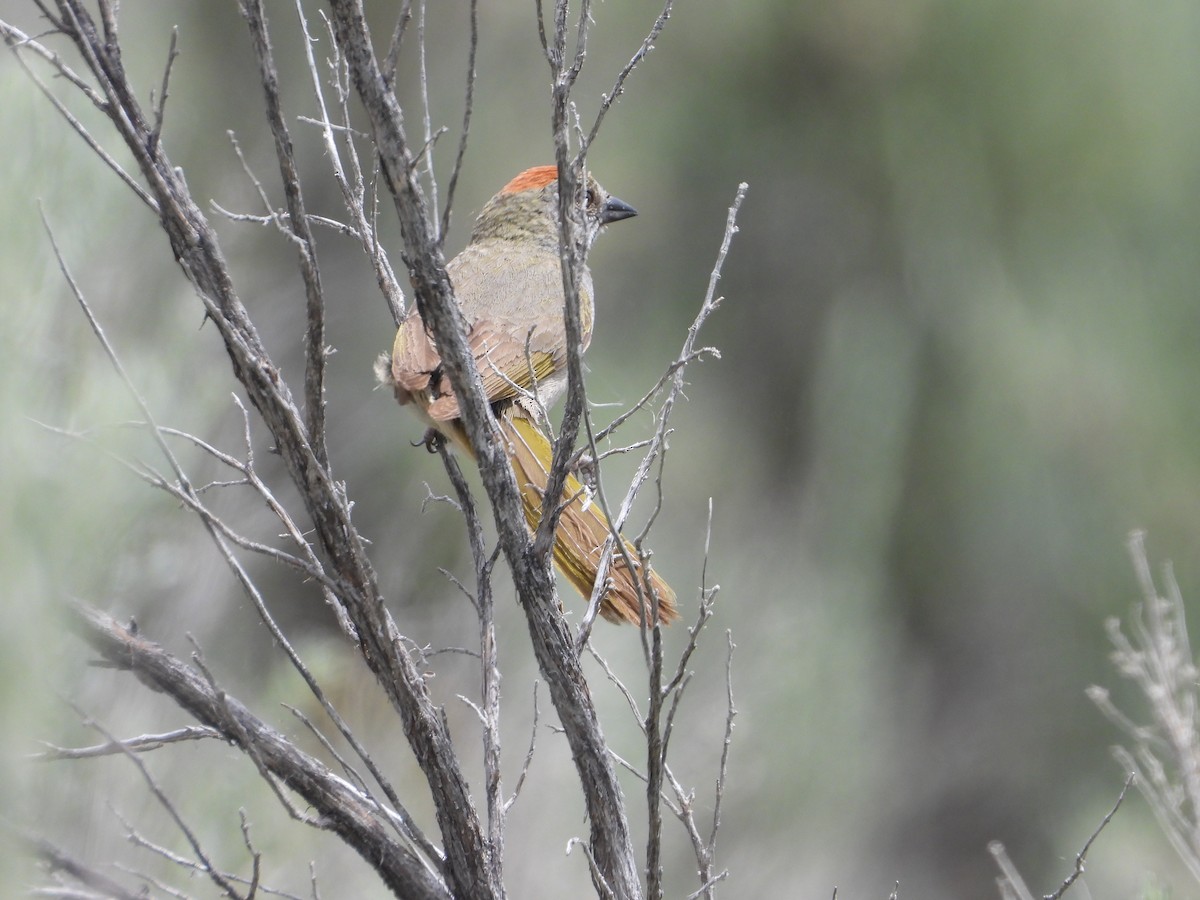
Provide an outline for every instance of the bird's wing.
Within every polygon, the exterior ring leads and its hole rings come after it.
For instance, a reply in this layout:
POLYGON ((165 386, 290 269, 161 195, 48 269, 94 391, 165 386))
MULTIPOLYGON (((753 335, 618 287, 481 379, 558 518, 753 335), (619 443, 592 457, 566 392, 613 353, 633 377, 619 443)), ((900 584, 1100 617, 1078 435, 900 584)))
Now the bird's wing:
MULTIPOLYGON (((561 272, 557 258, 551 254, 516 256, 468 248, 447 266, 458 301, 468 325, 468 339, 490 403, 525 396, 557 372, 565 363, 565 340, 562 312, 561 272)), ((393 347, 392 372, 395 383, 420 402, 434 421, 447 421, 460 417, 459 407, 433 341, 415 309, 400 327, 393 347)))
MULTIPOLYGON (((505 326, 490 320, 477 320, 468 337, 488 400, 493 403, 534 393, 537 385, 552 376, 562 364, 560 354, 554 351, 552 338, 539 334, 536 328, 528 335, 511 333, 505 326)), ((439 371, 437 380, 429 384, 431 400, 427 411, 434 420, 443 421, 460 417, 459 407, 448 378, 439 371)))
POLYGON ((399 327, 393 344, 391 367, 394 384, 411 396, 405 397, 397 390, 397 397, 404 402, 429 389, 432 375, 440 368, 441 359, 415 307, 399 327))

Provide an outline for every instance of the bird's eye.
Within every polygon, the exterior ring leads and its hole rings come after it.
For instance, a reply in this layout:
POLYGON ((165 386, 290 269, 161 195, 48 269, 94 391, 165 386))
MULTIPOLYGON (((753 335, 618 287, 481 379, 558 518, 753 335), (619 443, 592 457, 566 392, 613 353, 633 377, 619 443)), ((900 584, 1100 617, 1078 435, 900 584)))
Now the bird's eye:
POLYGON ((586 203, 589 208, 593 208, 597 206, 598 200, 595 189, 589 188, 586 193, 586 203))

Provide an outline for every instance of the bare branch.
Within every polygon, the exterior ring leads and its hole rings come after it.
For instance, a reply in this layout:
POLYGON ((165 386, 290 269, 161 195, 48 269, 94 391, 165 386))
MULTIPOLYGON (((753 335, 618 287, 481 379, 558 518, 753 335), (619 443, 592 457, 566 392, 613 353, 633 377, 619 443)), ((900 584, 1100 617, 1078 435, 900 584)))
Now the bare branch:
MULTIPOLYGON (((712 890, 716 884, 727 879, 730 873, 727 869, 722 871, 706 879, 697 890, 687 895, 686 900, 695 900, 701 896, 712 897, 712 890)), ((836 900, 836 889, 835 887, 834 896, 836 900)))
MULTIPOLYGON (((57 0, 58 26, 77 47, 94 86, 77 83, 111 120, 149 188, 127 181, 159 215, 173 252, 223 342, 235 372, 307 510, 307 520, 283 507, 255 470, 245 407, 246 453, 242 461, 190 435, 156 424, 75 285, 71 286, 104 348, 141 410, 146 427, 169 464, 162 474, 147 465, 134 466, 140 476, 175 495, 202 523, 270 632, 381 786, 396 814, 372 795, 364 780, 305 719, 353 784, 306 757, 223 692, 198 655, 189 667, 92 610, 76 609, 77 627, 110 661, 133 671, 247 754, 292 816, 337 832, 373 865, 391 889, 402 896, 502 897, 504 821, 530 769, 539 721, 535 686, 533 734, 513 795, 505 799, 501 778, 500 677, 490 576, 500 552, 509 562, 535 650, 581 781, 591 835, 583 847, 598 895, 640 900, 642 888, 619 780, 583 674, 580 649, 558 606, 549 550, 581 424, 595 451, 582 375, 578 284, 585 257, 578 217, 586 151, 632 70, 648 52, 672 11, 669 0, 639 51, 620 73, 586 136, 570 95, 587 56, 592 4, 556 1, 552 47, 538 6, 539 31, 554 74, 552 109, 558 170, 569 387, 566 413, 556 438, 542 524, 530 540, 520 498, 469 350, 441 255, 465 152, 472 113, 478 37, 477 0, 471 1, 466 99, 457 153, 440 218, 432 152, 436 135, 426 79, 426 2, 418 7, 424 146, 409 144, 393 89, 400 45, 412 15, 410 1, 403 2, 387 60, 381 68, 367 31, 362 0, 331 0, 331 116, 302 11, 297 0, 320 115, 317 119, 349 214, 343 222, 306 213, 261 0, 239 0, 254 44, 286 200, 286 219, 247 167, 268 215, 227 214, 233 219, 276 226, 296 246, 307 299, 306 362, 301 405, 268 354, 236 291, 214 232, 165 153, 162 131, 177 41, 173 34, 159 94, 144 111, 128 81, 121 58, 114 0, 57 0), (405 305, 375 228, 375 184, 366 185, 350 121, 351 85, 366 111, 378 167, 392 196, 404 241, 403 257, 420 313, 440 350, 499 530, 496 551, 486 554, 482 521, 455 461, 442 453, 467 523, 476 584, 463 588, 479 612, 480 700, 470 702, 483 721, 485 828, 452 747, 444 712, 435 705, 424 683, 427 648, 401 634, 388 612, 362 538, 352 524, 349 501, 327 458, 324 421, 325 321, 313 227, 322 224, 362 243, 395 319, 405 305), (314 580, 391 701, 430 788, 445 855, 422 835, 286 639, 245 568, 239 548, 281 561, 314 580), (284 526, 284 550, 250 538, 216 516, 206 501, 230 486, 248 486, 284 526), (181 436, 236 474, 194 486, 175 455, 181 436)), ((698 630, 671 682, 664 686, 662 635, 648 619, 642 635, 651 671, 651 700, 645 721, 654 842, 661 831, 660 801, 696 826, 690 800, 665 764, 698 630)), ((670 406, 681 392, 684 367, 707 352, 690 344, 648 396, 603 434, 669 387, 655 436, 630 448, 646 451, 640 474, 614 522, 619 526, 656 462, 660 505, 670 406)), ((248 879, 227 877, 228 893, 262 894, 261 859, 244 816, 241 832, 254 869, 248 879)), ((648 570, 649 553, 616 539, 616 527, 603 565, 616 553, 630 570, 648 570)), ((719 813, 734 714, 731 669, 727 664, 728 713, 716 804, 719 813)), ((648 857, 650 896, 662 896, 659 844, 648 857)), ((701 866, 699 896, 725 877, 701 866)), ((147 735, 119 747, 125 754, 151 747, 147 735)), ((701 625, 711 613, 712 592, 702 588, 701 625)), ((715 814, 708 859, 718 828, 715 814)))
POLYGON ((424 143, 417 155, 414 164, 424 161, 430 197, 428 211, 430 215, 430 227, 434 229, 434 237, 440 245, 444 239, 444 235, 439 232, 436 217, 438 206, 438 195, 436 175, 433 168, 432 147, 437 138, 445 131, 442 127, 435 132, 432 127, 431 110, 429 94, 425 32, 427 7, 426 0, 418 0, 418 38, 419 80, 422 116, 424 131, 424 143))
POLYGON ((169 81, 174 62, 178 55, 177 43, 178 39, 178 27, 174 26, 172 30, 167 59, 164 69, 160 94, 158 101, 155 105, 154 124, 149 140, 156 146, 161 137, 164 122, 166 102, 169 95, 169 81))
POLYGON ((62 872, 87 887, 101 892, 104 897, 113 900, 144 900, 145 892, 128 890, 114 880, 90 867, 46 839, 29 834, 23 834, 19 836, 32 854, 46 865, 50 872, 62 872))
POLYGON ((603 874, 600 870, 596 859, 589 846, 579 838, 572 838, 567 843, 566 852, 568 856, 576 846, 580 847, 585 855, 593 881, 600 896, 606 900, 617 900, 617 896, 604 878, 603 874))
POLYGON ((266 102, 266 113, 274 141, 288 209, 290 228, 300 245, 299 265, 306 292, 306 328, 305 409, 308 440, 318 464, 325 466, 328 462, 325 440, 325 409, 324 384, 327 350, 325 343, 324 300, 315 243, 306 212, 291 138, 283 117, 278 82, 262 0, 240 0, 240 7, 249 27, 266 102))
POLYGON ((250 834, 250 826, 244 809, 239 809, 240 824, 244 843, 252 858, 252 873, 248 896, 252 900, 255 896, 259 887, 261 872, 261 854, 254 846, 250 834))
MULTIPOLYGON (((190 434, 159 426, 156 433, 180 436, 192 442, 223 463, 236 469, 245 476, 243 483, 253 486, 284 525, 289 535, 309 556, 308 562, 243 538, 208 510, 183 480, 175 486, 154 473, 126 464, 151 483, 166 490, 198 514, 208 527, 219 550, 254 604, 260 616, 335 725, 368 767, 398 812, 394 813, 379 807, 396 826, 402 838, 417 843, 429 859, 439 866, 444 862, 440 853, 421 832, 403 806, 391 785, 329 701, 317 681, 305 665, 271 615, 257 588, 212 528, 241 546, 289 563, 332 591, 338 586, 329 581, 307 542, 284 508, 259 478, 254 468, 248 417, 239 400, 234 397, 244 417, 247 460, 244 464, 190 434)), ((281 795, 280 800, 294 817, 300 817, 281 795)), ((80 294, 78 299, 91 318, 90 308, 80 294)), ((330 602, 336 606, 336 598, 331 593, 330 602)))
POLYGON ((260 775, 284 809, 293 820, 311 826, 320 826, 319 821, 307 815, 298 808, 285 793, 259 753, 256 745, 242 728, 241 724, 231 712, 226 702, 227 696, 217 683, 215 677, 206 665, 201 647, 189 633, 188 638, 193 645, 192 661, 206 680, 221 707, 222 717, 228 724, 225 729, 235 731, 237 742, 254 764, 260 775))
POLYGON ((0 31, 15 57, 30 79, 75 132, 81 137, 88 146, 126 185, 138 198, 154 212, 158 213, 158 205, 151 195, 106 151, 84 126, 49 89, 40 77, 29 68, 19 50, 29 48, 51 64, 62 75, 82 92, 103 112, 108 113, 107 101, 89 86, 54 53, 41 44, 5 22, 0 21, 0 31))
POLYGON ((476 78, 476 55, 478 43, 478 0, 470 0, 470 33, 467 80, 465 92, 463 120, 455 162, 448 185, 445 206, 443 210, 439 233, 440 241, 444 244, 445 238, 449 230, 454 197, 464 158, 467 144, 474 99, 474 89, 476 78))
MULTIPOLYGON (((364 794, 369 796, 371 792, 364 778, 338 751, 329 737, 324 734, 301 710, 284 702, 283 707, 288 709, 309 731, 320 743, 341 768, 343 772, 355 785, 364 794)), ((372 798, 378 809, 386 814, 388 810, 372 798)))
POLYGON ((203 724, 219 730, 225 738, 241 746, 242 741, 252 742, 264 763, 273 775, 303 797, 319 815, 322 826, 339 834, 373 867, 387 886, 401 896, 444 900, 451 895, 410 850, 390 837, 388 828, 361 794, 313 758, 305 754, 256 717, 233 697, 220 698, 201 675, 103 613, 80 604, 69 607, 73 625, 87 642, 109 662, 134 672, 141 680, 170 697, 203 724))
MULTIPOLYGON (((204 874, 202 865, 191 859, 180 855, 153 841, 137 831, 118 813, 113 813, 125 829, 127 840, 136 847, 144 849, 183 870, 189 875, 204 874)), ((165 895, 183 900, 193 900, 186 894, 173 888, 161 881, 121 863, 113 863, 117 868, 133 875, 151 884, 165 895)), ((284 898, 284 900, 302 900, 296 895, 260 884, 257 888, 258 893, 284 898)), ((223 877, 233 883, 249 886, 254 882, 253 875, 249 878, 230 872, 223 872, 223 877)), ((254 895, 250 894, 246 900, 252 900, 254 895)))
POLYGON ((666 0, 665 5, 639 48, 618 74, 612 90, 602 97, 602 102, 591 129, 586 138, 581 143, 581 152, 588 147, 595 139, 602 123, 613 103, 623 94, 625 81, 634 69, 654 48, 654 43, 665 27, 672 11, 673 0, 666 0))
POLYGON ((720 817, 728 770, 729 753, 732 742, 732 733, 737 710, 734 702, 732 672, 733 652, 736 646, 732 638, 732 632, 727 630, 728 653, 726 671, 727 712, 719 770, 715 791, 712 825, 708 843, 708 850, 710 861, 714 851, 720 824, 720 817))
MULTIPOLYGON (((618 428, 639 411, 646 408, 675 374, 693 362, 706 356, 721 359, 720 351, 714 347, 703 347, 684 354, 669 364, 663 374, 652 388, 640 399, 630 406, 628 410, 615 418, 606 426, 595 433, 593 440, 597 443, 609 437, 618 428)), ((613 452, 623 452, 630 447, 617 451, 606 451, 601 457, 613 452)), ((641 445, 635 443, 634 447, 641 445)))
MULTIPOLYGON (((597 479, 596 500, 610 524, 610 539, 606 544, 599 565, 597 583, 576 637, 576 648, 581 648, 587 641, 598 610, 602 594, 601 586, 614 553, 620 553, 624 563, 633 572, 635 568, 620 532, 656 460, 661 468, 665 455, 669 420, 677 399, 682 395, 684 384, 683 376, 687 364, 706 352, 695 347, 699 331, 722 300, 715 295, 716 286, 734 236, 737 232, 736 219, 749 185, 741 183, 729 210, 721 243, 701 306, 689 328, 680 354, 668 369, 671 385, 659 411, 656 432, 634 475, 618 513, 613 515, 601 482, 597 479)), ((583 421, 592 458, 600 457, 590 415, 585 415, 583 421)), ((648 561, 643 557, 640 561, 644 584, 638 583, 645 611, 643 589, 648 593, 648 561)), ((661 490, 651 519, 634 543, 639 547, 661 505, 661 490)), ((652 666, 650 642, 643 627, 643 646, 648 666, 652 666)), ((664 376, 646 397, 656 395, 668 376, 664 376)), ((658 603, 651 605, 657 616, 658 603)), ((610 433, 616 422, 604 434, 610 433)))
POLYGON ((403 0, 394 29, 383 69, 383 73, 389 85, 394 83, 399 53, 405 32, 412 18, 411 4, 413 0, 403 0))
POLYGON ((438 441, 437 448, 458 498, 458 506, 465 520, 475 572, 475 590, 472 600, 478 615, 480 648, 481 706, 472 705, 478 714, 482 725, 489 864, 494 883, 502 885, 503 873, 504 822, 507 808, 503 801, 502 786, 500 724, 500 675, 494 616, 495 604, 492 590, 491 571, 500 549, 489 556, 486 551, 482 523, 473 497, 456 457, 449 453, 445 441, 438 441))
POLYGON ((41 753, 35 754, 29 758, 44 761, 69 760, 91 758, 133 752, 146 752, 158 749, 168 744, 172 743, 222 737, 215 729, 194 726, 177 729, 167 733, 142 735, 137 737, 80 748, 65 748, 46 743, 47 750, 41 753))
POLYGON ((513 792, 504 804, 503 811, 506 814, 516 802, 524 784, 533 759, 536 744, 537 728, 539 717, 538 694, 538 683, 535 679, 533 687, 533 721, 531 726, 530 741, 521 771, 514 786, 513 792))
POLYGON ((321 119, 317 123, 322 129, 326 151, 333 165, 333 175, 342 192, 344 204, 352 219, 354 231, 372 264, 378 285, 383 293, 395 324, 403 319, 405 306, 403 294, 387 256, 378 241, 374 224, 366 211, 366 191, 358 153, 354 141, 357 132, 350 127, 348 103, 348 74, 333 37, 332 24, 322 15, 331 38, 331 76, 343 122, 336 124, 332 121, 326 102, 322 82, 312 50, 314 41, 309 31, 301 0, 296 0, 296 9, 305 38, 304 45, 308 68, 312 79, 314 94, 321 112, 321 119), (351 174, 346 175, 335 134, 342 135, 351 174))
POLYGON ((1127 792, 1135 779, 1135 774, 1129 774, 1113 807, 1106 815, 1076 855, 1073 871, 1064 880, 1058 889, 1050 894, 1045 895, 1044 900, 1059 900, 1083 873, 1087 854, 1092 845, 1117 812, 1125 798, 1127 792))
POLYGON ((202 870, 229 898, 241 897, 222 872, 215 867, 201 845, 198 837, 184 819, 173 803, 156 781, 137 754, 128 749, 110 732, 102 725, 82 712, 78 707, 72 704, 80 716, 85 719, 85 724, 99 732, 109 744, 116 745, 139 772, 151 793, 178 828, 188 843, 200 864, 202 870))

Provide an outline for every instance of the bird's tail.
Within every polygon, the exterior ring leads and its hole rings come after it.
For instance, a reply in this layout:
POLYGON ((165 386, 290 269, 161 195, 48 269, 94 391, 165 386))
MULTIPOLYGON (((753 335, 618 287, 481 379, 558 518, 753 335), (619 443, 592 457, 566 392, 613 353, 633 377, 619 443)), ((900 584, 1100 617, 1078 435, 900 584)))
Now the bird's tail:
MULTIPOLYGON (((568 475, 562 500, 563 508, 556 533, 553 551, 554 560, 560 570, 584 598, 591 596, 604 548, 612 533, 609 522, 586 488, 573 475, 568 475)), ((638 624, 644 620, 653 624, 656 603, 658 620, 667 625, 678 618, 674 591, 650 568, 643 573, 637 550, 622 537, 625 553, 614 548, 599 612, 608 621, 638 624), (626 556, 634 568, 630 570, 626 556)), ((544 493, 552 457, 552 445, 532 420, 512 409, 498 419, 522 497, 525 514, 530 527, 535 530, 540 520, 544 493)))

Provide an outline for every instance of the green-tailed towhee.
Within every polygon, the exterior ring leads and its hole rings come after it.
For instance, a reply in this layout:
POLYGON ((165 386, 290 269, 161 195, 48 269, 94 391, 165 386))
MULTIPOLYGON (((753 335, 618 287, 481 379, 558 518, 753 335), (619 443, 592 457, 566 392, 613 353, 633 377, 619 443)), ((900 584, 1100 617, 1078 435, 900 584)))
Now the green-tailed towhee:
MULTIPOLYGON (((522 171, 488 202, 478 217, 469 244, 446 267, 468 329, 467 338, 505 442, 522 495, 525 513, 531 529, 538 525, 551 459, 551 443, 538 427, 536 401, 548 407, 563 391, 567 383, 563 285, 559 249, 557 169, 550 165, 522 171)), ((398 330, 390 358, 381 358, 381 377, 392 385, 400 404, 413 404, 428 423, 470 453, 471 449, 459 419, 459 406, 432 338, 414 307, 398 330)), ((592 593, 603 546, 610 533, 609 524, 586 488, 569 475, 563 498, 564 507, 554 543, 554 560, 569 581, 586 599, 592 593)), ((619 551, 615 553, 599 611, 609 621, 640 623, 643 611, 651 622, 655 612, 664 624, 678 618, 673 590, 651 570, 641 577, 637 554, 626 541, 626 550, 636 569, 631 573, 619 551), (639 585, 646 606, 639 600, 639 585)), ((633 207, 610 195, 589 175, 585 184, 584 235, 588 248, 605 225, 637 215, 633 207)), ((585 265, 579 286, 584 350, 590 342, 594 316, 592 277, 585 265)))

